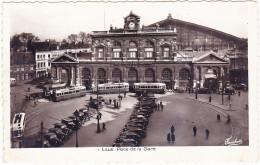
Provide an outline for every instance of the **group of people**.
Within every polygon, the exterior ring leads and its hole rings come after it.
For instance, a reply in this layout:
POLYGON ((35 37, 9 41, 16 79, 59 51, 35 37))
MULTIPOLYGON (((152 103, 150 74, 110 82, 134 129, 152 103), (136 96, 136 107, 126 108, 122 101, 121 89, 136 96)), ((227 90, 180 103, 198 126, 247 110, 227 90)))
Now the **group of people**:
MULTIPOLYGON (((195 137, 197 133, 197 128, 195 124, 193 127, 193 132, 195 137)), ((206 141, 208 139, 210 131, 208 130, 210 129, 206 129, 205 131, 206 137, 206 141)))
MULTIPOLYGON (((227 118, 227 123, 228 125, 231 121, 230 115, 228 113, 227 118)), ((221 120, 220 114, 217 114, 217 122, 220 122, 221 120)))
POLYGON ((175 129, 173 125, 171 127, 171 132, 167 134, 167 139, 168 143, 172 142, 173 144, 175 140, 175 134, 174 136, 175 129))
MULTIPOLYGON (((119 101, 114 99, 113 101, 114 107, 114 109, 119 109, 120 105, 119 101)), ((112 99, 110 98, 108 102, 109 105, 113 104, 112 103, 112 99)))
POLYGON ((164 104, 163 106, 162 101, 159 101, 161 102, 157 104, 157 110, 160 111, 161 110, 162 112, 164 108, 164 104))

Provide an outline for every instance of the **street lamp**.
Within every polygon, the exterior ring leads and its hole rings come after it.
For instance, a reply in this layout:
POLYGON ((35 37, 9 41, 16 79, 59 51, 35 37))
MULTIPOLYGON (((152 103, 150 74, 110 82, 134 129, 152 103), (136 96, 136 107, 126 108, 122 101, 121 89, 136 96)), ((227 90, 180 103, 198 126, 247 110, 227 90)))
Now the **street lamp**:
MULTIPOLYGON (((78 120, 79 112, 77 109, 74 113, 74 114, 76 117, 76 122, 78 128, 78 123, 79 125, 78 120)), ((80 146, 78 144, 78 129, 76 129, 76 147, 80 146)))
MULTIPOLYGON (((101 132, 100 128, 99 117, 99 103, 98 90, 98 81, 97 82, 97 122, 98 120, 97 129, 97 133, 100 133, 101 132)), ((96 78, 98 79, 98 77, 96 78)))

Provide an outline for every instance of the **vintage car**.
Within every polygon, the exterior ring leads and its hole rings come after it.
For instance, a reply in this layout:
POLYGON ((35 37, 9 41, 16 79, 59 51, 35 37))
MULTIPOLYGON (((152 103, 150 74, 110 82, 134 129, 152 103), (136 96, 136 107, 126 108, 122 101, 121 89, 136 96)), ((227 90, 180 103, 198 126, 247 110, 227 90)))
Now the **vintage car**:
POLYGON ((72 129, 66 128, 68 127, 64 124, 60 123, 55 123, 54 126, 54 128, 59 128, 63 131, 62 132, 68 135, 71 135, 72 133, 72 129))
POLYGON ((233 88, 237 90, 247 90, 247 85, 243 83, 240 83, 232 85, 233 88))
POLYGON ((66 134, 64 134, 60 128, 52 128, 48 129, 48 132, 53 133, 55 133, 59 139, 64 140, 68 139, 70 137, 66 134))
POLYGON ((130 146, 134 145, 132 146, 138 146, 138 143, 133 139, 127 139, 121 138, 117 138, 114 144, 113 143, 113 147, 118 146, 120 146, 124 143, 125 146, 128 142, 129 146, 130 146))
POLYGON ((200 94, 210 94, 211 92, 209 88, 201 88, 197 90, 197 93, 200 94))
POLYGON ((73 119, 67 118, 65 118, 61 120, 61 123, 65 124, 67 127, 68 128, 74 130, 80 129, 79 128, 79 127, 73 123, 73 119))
POLYGON ((52 133, 47 133, 42 137, 48 140, 49 144, 53 147, 57 147, 62 144, 63 144, 62 140, 61 140, 58 138, 57 138, 56 134, 52 133))

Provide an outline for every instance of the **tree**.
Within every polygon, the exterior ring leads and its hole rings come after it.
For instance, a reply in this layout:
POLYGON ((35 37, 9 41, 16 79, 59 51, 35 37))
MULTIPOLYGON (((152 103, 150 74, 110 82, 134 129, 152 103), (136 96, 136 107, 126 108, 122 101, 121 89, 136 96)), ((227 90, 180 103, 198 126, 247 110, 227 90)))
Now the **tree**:
POLYGON ((25 51, 28 47, 28 43, 35 41, 39 41, 40 40, 38 36, 35 36, 35 35, 31 33, 27 33, 23 32, 24 33, 16 34, 15 35, 11 37, 10 42, 10 46, 13 50, 14 51, 25 51))
POLYGON ((78 35, 78 36, 81 41, 82 45, 86 44, 88 36, 87 35, 85 32, 80 32, 78 35))
POLYGON ((76 44, 78 40, 78 35, 76 34, 70 34, 68 37, 69 42, 73 44, 76 44))

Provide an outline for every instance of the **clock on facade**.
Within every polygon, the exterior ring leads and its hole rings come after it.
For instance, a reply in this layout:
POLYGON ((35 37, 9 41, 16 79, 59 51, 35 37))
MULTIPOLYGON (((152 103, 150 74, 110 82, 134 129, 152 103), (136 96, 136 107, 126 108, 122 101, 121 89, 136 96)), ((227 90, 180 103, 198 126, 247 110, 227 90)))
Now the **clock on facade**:
POLYGON ((135 27, 135 23, 134 22, 130 22, 128 26, 129 26, 130 29, 133 29, 135 27))

